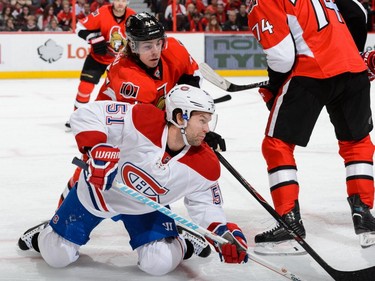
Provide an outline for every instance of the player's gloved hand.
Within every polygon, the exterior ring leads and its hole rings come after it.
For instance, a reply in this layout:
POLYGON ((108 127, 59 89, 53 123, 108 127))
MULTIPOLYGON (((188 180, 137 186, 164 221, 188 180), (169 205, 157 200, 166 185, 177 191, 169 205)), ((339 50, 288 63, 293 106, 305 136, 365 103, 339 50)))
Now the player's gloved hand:
POLYGON ((237 224, 233 223, 227 223, 226 225, 221 223, 212 223, 207 229, 213 232, 229 241, 229 243, 221 245, 215 242, 208 238, 207 239, 215 248, 215 249, 219 254, 221 261, 228 263, 246 263, 248 260, 247 248, 248 248, 246 239, 242 231, 237 224))
POLYGON ((204 141, 214 150, 219 152, 222 151, 226 151, 226 146, 225 141, 220 135, 216 133, 211 131, 206 134, 204 141))
POLYGON ((365 53, 364 51, 361 55, 364 61, 368 68, 368 76, 370 81, 373 81, 375 78, 375 51, 366 51, 365 53))
POLYGON ((88 39, 88 41, 91 45, 92 49, 95 54, 105 55, 107 51, 107 46, 105 38, 101 35, 88 39))
POLYGON ((101 143, 94 146, 88 153, 89 158, 87 162, 89 168, 85 172, 86 179, 89 184, 97 189, 102 190, 107 190, 111 188, 114 179, 116 175, 118 167, 118 162, 120 158, 120 149, 110 144, 105 143, 101 143))
POLYGON ((272 107, 275 99, 275 95, 267 88, 261 87, 258 91, 259 93, 262 97, 265 102, 268 109, 271 110, 272 107))

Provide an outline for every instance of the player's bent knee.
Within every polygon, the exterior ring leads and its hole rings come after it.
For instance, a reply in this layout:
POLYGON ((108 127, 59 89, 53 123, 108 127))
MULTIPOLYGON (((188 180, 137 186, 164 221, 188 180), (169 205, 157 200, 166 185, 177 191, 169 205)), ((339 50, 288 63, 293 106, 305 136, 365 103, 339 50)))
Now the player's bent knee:
POLYGON ((39 234, 38 241, 38 245, 42 256, 46 263, 52 267, 59 268, 64 267, 76 261, 79 257, 78 250, 80 246, 68 241, 59 235, 49 226, 39 234))
POLYGON ((159 241, 155 241, 142 246, 137 249, 139 262, 138 263, 138 267, 143 271, 151 275, 158 276, 164 275, 172 271, 180 264, 183 259, 184 251, 182 239, 168 238, 159 241))

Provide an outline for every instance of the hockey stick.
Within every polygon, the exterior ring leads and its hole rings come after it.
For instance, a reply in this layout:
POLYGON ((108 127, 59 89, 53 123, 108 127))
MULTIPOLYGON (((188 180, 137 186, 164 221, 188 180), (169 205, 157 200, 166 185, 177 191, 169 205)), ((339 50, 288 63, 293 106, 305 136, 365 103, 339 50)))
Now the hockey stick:
POLYGON ((226 91, 230 92, 234 92, 246 90, 255 88, 268 85, 268 81, 263 81, 249 84, 245 85, 239 85, 232 83, 221 76, 214 71, 209 65, 205 63, 200 63, 199 68, 204 78, 216 86, 226 91))
POLYGON ((223 165, 245 188, 276 220, 281 226, 289 232, 289 233, 306 251, 334 280, 341 281, 370 281, 374 280, 375 272, 375 266, 359 270, 351 271, 343 271, 337 270, 328 265, 307 243, 304 239, 300 236, 287 224, 284 221, 281 217, 266 201, 233 167, 220 153, 215 151, 216 154, 220 161, 223 165))
POLYGON ((215 104, 223 102, 230 100, 231 100, 231 96, 228 94, 226 95, 225 95, 221 97, 214 99, 214 102, 215 104))
MULTIPOLYGON (((191 229, 204 236, 211 239, 216 242, 220 244, 228 243, 228 240, 208 230, 181 216, 162 205, 151 199, 150 199, 137 191, 123 184, 116 181, 113 186, 119 189, 123 194, 127 195, 144 204, 162 213, 175 220, 179 224, 191 229)), ((249 259, 263 266, 284 277, 294 281, 304 281, 294 274, 289 272, 285 267, 279 267, 268 262, 261 258, 249 253, 249 259)), ((87 170, 87 164, 82 160, 74 156, 72 163, 85 170, 87 170)))

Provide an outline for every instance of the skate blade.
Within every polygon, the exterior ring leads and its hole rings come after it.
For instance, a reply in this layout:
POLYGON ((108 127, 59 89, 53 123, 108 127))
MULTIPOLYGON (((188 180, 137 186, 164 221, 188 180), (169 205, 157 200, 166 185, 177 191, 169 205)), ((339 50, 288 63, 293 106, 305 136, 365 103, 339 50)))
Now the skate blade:
POLYGON ((278 242, 256 243, 254 250, 255 253, 263 255, 302 255, 306 254, 306 251, 294 240, 287 240, 289 241, 278 242))
POLYGON ((359 241, 362 248, 367 248, 371 246, 375 245, 375 232, 366 232, 368 233, 363 233, 358 235, 359 237, 359 241))

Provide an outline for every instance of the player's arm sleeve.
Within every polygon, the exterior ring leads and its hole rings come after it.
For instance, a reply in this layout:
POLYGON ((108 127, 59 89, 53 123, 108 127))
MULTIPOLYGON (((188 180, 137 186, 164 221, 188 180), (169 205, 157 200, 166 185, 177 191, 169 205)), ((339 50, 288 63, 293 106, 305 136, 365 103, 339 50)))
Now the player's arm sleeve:
POLYGON ((125 124, 124 119, 127 117, 128 105, 123 103, 118 103, 106 101, 97 102, 91 103, 74 111, 70 119, 71 128, 76 140, 77 145, 80 152, 85 153, 90 148, 99 143, 105 143, 109 141, 114 145, 117 145, 121 138, 122 132, 125 124))
MULTIPOLYGON (((257 6, 252 9, 251 14, 248 18, 249 26, 254 36, 261 45, 265 54, 268 67, 269 85, 269 89, 273 92, 277 91, 289 75, 295 63, 296 53, 295 43, 288 24, 287 16, 282 7, 275 3, 275 7, 269 8, 265 6, 257 6), (268 27, 264 30, 263 28, 264 23, 268 27)), ((262 5, 266 5, 263 2, 262 5)))
POLYGON ((207 228, 212 222, 216 222, 225 223, 227 222, 222 205, 223 201, 220 189, 218 182, 213 182, 207 181, 208 186, 205 189, 194 192, 188 195, 184 199, 184 203, 187 209, 188 213, 192 220, 201 226, 207 228))

